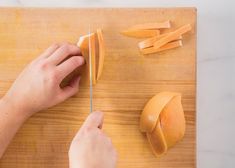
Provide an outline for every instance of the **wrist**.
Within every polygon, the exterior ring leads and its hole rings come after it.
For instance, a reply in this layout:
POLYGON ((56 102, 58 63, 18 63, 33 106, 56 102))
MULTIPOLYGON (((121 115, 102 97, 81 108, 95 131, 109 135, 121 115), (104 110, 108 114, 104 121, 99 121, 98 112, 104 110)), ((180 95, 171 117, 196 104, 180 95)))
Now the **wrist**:
POLYGON ((31 113, 30 111, 23 107, 24 106, 19 104, 21 103, 17 103, 8 98, 9 97, 4 96, 1 100, 0 98, 0 108, 7 112, 10 115, 17 118, 15 119, 20 122, 23 122, 29 118, 31 113))

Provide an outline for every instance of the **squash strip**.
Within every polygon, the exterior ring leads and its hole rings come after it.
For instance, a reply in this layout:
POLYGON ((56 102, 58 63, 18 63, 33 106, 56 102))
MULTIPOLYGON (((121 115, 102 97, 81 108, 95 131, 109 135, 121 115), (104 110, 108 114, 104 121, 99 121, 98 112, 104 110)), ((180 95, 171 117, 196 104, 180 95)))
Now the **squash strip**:
POLYGON ((160 30, 150 30, 134 29, 129 29, 121 32, 122 34, 130 37, 139 38, 147 38, 160 35, 160 30))
POLYGON ((140 50, 142 54, 149 54, 159 52, 166 50, 167 50, 175 48, 180 47, 182 46, 182 42, 183 41, 180 40, 176 41, 170 42, 166 44, 161 47, 156 49, 153 47, 151 47, 143 49, 140 50))
POLYGON ((147 132, 146 134, 151 148, 153 152, 156 157, 159 157, 167 152, 168 147, 167 146, 167 142, 166 144, 165 138, 160 125, 160 122, 158 121, 156 126, 152 132, 150 133, 147 132))
MULTIPOLYGON (((83 55, 86 62, 86 66, 85 71, 86 71, 88 76, 89 72, 89 36, 91 40, 91 48, 92 56, 91 54, 92 60, 92 72, 93 76, 92 77, 92 81, 93 85, 96 84, 96 52, 95 39, 95 35, 94 33, 90 33, 92 34, 85 35, 79 38, 79 41, 77 42, 77 46, 80 47, 82 55, 83 55)), ((89 82, 89 78, 88 77, 85 79, 87 83, 89 82)))
POLYGON ((157 29, 170 28, 171 26, 170 21, 168 20, 164 22, 157 22, 151 23, 139 24, 132 27, 130 28, 133 29, 148 29, 146 30, 153 29, 157 29))
POLYGON ((97 33, 99 48, 99 56, 98 65, 97 80, 98 81, 102 73, 104 63, 105 51, 104 42, 103 38, 102 31, 101 29, 97 29, 97 33))
POLYGON ((185 25, 170 33, 166 36, 162 38, 161 39, 156 41, 154 44, 154 48, 157 49, 166 44, 175 39, 181 35, 191 30, 191 26, 192 25, 189 24, 185 25))
MULTIPOLYGON (((162 38, 167 36, 168 35, 170 34, 168 33, 164 33, 166 34, 161 34, 161 35, 150 38, 147 39, 138 43, 139 48, 142 49, 150 47, 152 47, 156 41, 162 38)), ((180 36, 175 39, 174 40, 174 41, 178 40, 182 40, 182 36, 180 36)))
POLYGON ((95 85, 96 83, 96 53, 95 38, 95 34, 93 37, 92 35, 90 39, 91 41, 91 51, 92 49, 91 53, 91 57, 92 61, 91 59, 92 71, 92 84, 95 85))

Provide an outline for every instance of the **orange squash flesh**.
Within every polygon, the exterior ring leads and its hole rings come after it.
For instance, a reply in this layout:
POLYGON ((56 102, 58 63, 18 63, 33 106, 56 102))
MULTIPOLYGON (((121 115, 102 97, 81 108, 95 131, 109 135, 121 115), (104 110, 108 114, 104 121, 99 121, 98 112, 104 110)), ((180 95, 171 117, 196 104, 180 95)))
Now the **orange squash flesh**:
MULTIPOLYGON (((89 50, 88 47, 89 39, 88 41, 90 35, 93 40, 93 38, 95 35, 96 34, 92 33, 89 35, 87 35, 80 37, 78 43, 76 44, 80 47, 82 55, 83 55, 85 60, 85 64, 79 67, 78 67, 72 72, 64 78, 60 84, 60 87, 63 88, 69 84, 74 78, 75 77, 80 75, 81 76, 82 76, 80 83, 81 86, 85 85, 89 85, 89 63, 89 58, 88 54, 89 50)), ((96 57, 96 55, 93 55, 93 57, 96 57)), ((95 46, 91 47, 94 48, 94 47, 95 46)))
POLYGON ((144 109, 141 115, 140 120, 140 129, 142 132, 146 132, 148 140, 150 144, 152 150, 156 157, 160 156, 166 153, 169 148, 172 147, 183 138, 185 131, 185 121, 184 114, 181 102, 181 96, 179 93, 169 92, 161 92, 149 100, 144 109))
POLYGON ((98 67, 97 78, 97 82, 100 78, 103 70, 104 61, 105 53, 105 49, 103 36, 102 31, 101 29, 97 29, 98 44, 99 46, 99 54, 98 67))
POLYGON ((176 41, 170 42, 161 47, 156 49, 153 47, 145 48, 140 50, 142 54, 148 54, 155 53, 171 49, 175 48, 180 47, 182 46, 182 42, 183 41, 180 40, 176 41))
POLYGON ((91 59, 92 73, 92 84, 95 85, 96 83, 96 50, 95 39, 95 35, 93 36, 91 36, 90 41, 91 47, 90 45, 91 49, 91 59))
POLYGON ((164 135, 161 129, 160 123, 158 121, 158 124, 157 124, 155 129, 150 133, 146 133, 147 137, 148 140, 151 148, 156 157, 158 157, 163 154, 167 152, 167 144, 165 140, 164 135))
MULTIPOLYGON (((139 48, 142 49, 150 47, 153 47, 154 43, 158 40, 168 35, 170 33, 165 33, 158 36, 155 36, 142 41, 138 43, 139 48)), ((178 40, 182 40, 182 36, 180 36, 175 39, 174 40, 174 41, 178 40)))
POLYGON ((157 49, 173 40, 185 33, 191 30, 191 26, 192 25, 189 24, 185 25, 170 33, 166 36, 160 39, 155 42, 154 43, 154 48, 157 49))
POLYGON ((158 120, 160 114, 163 109, 166 105, 175 95, 170 92, 161 92, 150 99, 145 106, 141 115, 140 120, 140 130, 143 132, 147 132, 151 133, 156 126, 156 124, 158 120))
POLYGON ((95 63, 96 59, 95 49, 96 51, 95 40, 95 34, 93 33, 89 34, 91 35, 87 35, 80 37, 80 38, 77 44, 80 47, 82 55, 83 55, 86 63, 85 68, 81 69, 81 71, 80 73, 82 74, 81 85, 88 85, 90 80, 89 77, 89 44, 89 38, 90 36, 91 44, 92 56, 91 54, 92 63, 91 61, 92 67, 92 74, 95 74, 92 77, 92 81, 93 85, 96 84, 96 67, 95 63))
POLYGON ((174 145, 180 140, 181 140, 184 135, 185 131, 185 119, 183 109, 181 102, 181 96, 179 95, 177 96, 175 96, 166 106, 163 110, 160 115, 160 119, 161 127, 163 133, 168 147, 172 147, 174 145))
POLYGON ((160 34, 160 30, 152 30, 136 29, 129 29, 121 32, 122 34, 130 37, 139 38, 147 38, 155 36, 158 36, 160 34))
POLYGON ((157 29, 170 28, 171 26, 170 21, 168 20, 164 22, 155 22, 151 23, 139 24, 132 27, 129 29, 143 29, 148 30, 153 29, 157 29))

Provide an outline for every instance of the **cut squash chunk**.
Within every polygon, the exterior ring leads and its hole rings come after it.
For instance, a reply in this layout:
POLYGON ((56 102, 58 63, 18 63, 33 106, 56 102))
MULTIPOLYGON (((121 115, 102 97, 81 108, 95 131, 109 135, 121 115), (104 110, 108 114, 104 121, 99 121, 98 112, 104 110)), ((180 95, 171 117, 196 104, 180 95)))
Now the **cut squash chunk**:
POLYGON ((97 82, 100 78, 103 70, 104 61, 105 53, 105 47, 102 31, 101 29, 97 29, 97 34, 99 49, 99 54, 98 67, 97 78, 97 82))
MULTIPOLYGON (((164 33, 166 34, 161 34, 161 35, 150 38, 147 39, 138 43, 139 48, 142 49, 150 47, 153 47, 154 43, 158 40, 162 38, 167 36, 168 35, 170 34, 168 33, 164 33)), ((183 39, 182 38, 182 36, 180 36, 175 39, 174 40, 174 41, 179 40, 183 39)))
POLYGON ((147 38, 160 35, 160 30, 152 30, 136 29, 129 29, 125 31, 120 32, 122 33, 122 34, 130 37, 139 38, 147 38))
POLYGON ((91 35, 87 35, 80 37, 80 38, 77 44, 80 47, 82 55, 83 55, 86 63, 84 68, 81 69, 80 72, 82 74, 81 85, 89 85, 90 78, 89 77, 89 70, 90 72, 89 65, 89 38, 90 36, 91 44, 91 50, 92 56, 91 54, 92 71, 92 83, 95 84, 96 84, 96 63, 95 65, 96 60, 96 56, 95 35, 94 33, 89 34, 91 35))
POLYGON ((185 120, 184 113, 181 102, 181 96, 179 93, 169 92, 161 92, 149 100, 144 108, 140 118, 140 132, 146 132, 148 140, 152 150, 156 157, 160 156, 166 153, 169 148, 172 147, 183 138, 185 131, 185 120))
POLYGON ((160 115, 160 122, 161 128, 163 133, 168 147, 172 147, 174 145, 180 140, 181 140, 184 135, 185 131, 185 119, 183 109, 181 102, 181 95, 178 95, 171 99, 171 100, 164 108, 160 115))
POLYGON ((185 33, 191 30, 191 26, 192 25, 189 24, 185 25, 174 31, 170 33, 166 36, 158 40, 154 43, 154 48, 157 49, 173 40, 185 33))
POLYGON ((150 99, 145 106, 141 115, 140 120, 140 130, 143 132, 152 132, 155 127, 158 120, 160 114, 163 109, 166 105, 166 104, 176 95, 170 92, 161 92, 150 99))
POLYGON ((147 137, 148 140, 151 148, 155 156, 158 157, 162 155, 167 152, 167 143, 166 143, 164 135, 161 129, 160 122, 158 122, 155 129, 150 133, 146 133, 147 137))
POLYGON ((145 48, 140 50, 142 54, 148 54, 160 52, 166 50, 172 49, 175 48, 180 47, 182 46, 182 42, 183 41, 180 40, 176 41, 170 42, 161 47, 156 49, 153 47, 145 48))
POLYGON ((77 68, 62 81, 60 85, 62 88, 69 84, 70 81, 76 76, 81 75, 82 77, 80 83, 81 86, 88 85, 90 84, 90 72, 89 61, 91 61, 92 79, 92 84, 95 85, 100 77, 101 76, 104 62, 104 57, 105 53, 103 36, 102 34, 102 30, 98 29, 96 33, 92 33, 80 37, 78 43, 77 41, 77 45, 81 50, 81 52, 85 60, 85 64, 84 65, 77 68), (89 57, 89 52, 91 52, 91 57, 89 57), (90 49, 89 46, 89 38, 90 40, 90 49), (97 33, 97 38, 96 36, 97 33))
POLYGON ((147 30, 152 29, 157 29, 170 28, 171 26, 169 19, 168 21, 162 22, 155 22, 151 23, 139 24, 132 27, 129 29, 143 29, 147 30))
POLYGON ((93 37, 92 35, 90 39, 90 43, 91 47, 90 45, 91 53, 91 58, 88 59, 91 59, 92 73, 92 84, 95 85, 96 83, 96 51, 95 34, 93 37))
MULTIPOLYGON (((76 76, 80 75, 82 76, 81 80, 80 85, 88 85, 89 83, 89 59, 88 54, 89 50, 88 48, 89 40, 88 40, 90 35, 92 38, 96 35, 93 33, 92 34, 83 36, 79 38, 79 40, 77 44, 80 47, 82 55, 83 55, 85 60, 85 64, 76 68, 76 69, 64 78, 60 84, 60 87, 63 88, 69 84, 76 76)), ((68 58, 65 59, 69 59, 69 56, 68 58)))

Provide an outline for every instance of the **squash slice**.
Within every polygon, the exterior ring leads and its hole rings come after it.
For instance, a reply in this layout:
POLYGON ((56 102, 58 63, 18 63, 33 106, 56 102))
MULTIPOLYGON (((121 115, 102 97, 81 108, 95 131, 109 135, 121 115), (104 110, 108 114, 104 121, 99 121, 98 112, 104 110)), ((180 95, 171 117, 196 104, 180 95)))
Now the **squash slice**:
POLYGON ((150 133, 146 133, 147 137, 148 140, 151 148, 155 156, 158 157, 162 155, 167 152, 167 143, 166 143, 164 135, 161 129, 160 122, 158 122, 155 129, 150 133))
POLYGON ((83 55, 86 63, 84 68, 83 69, 82 68, 80 73, 82 74, 81 82, 81 86, 83 84, 88 85, 89 83, 89 60, 89 38, 90 36, 91 43, 91 47, 92 53, 91 57, 92 61, 91 60, 92 68, 92 72, 93 76, 92 77, 92 82, 94 86, 96 83, 96 53, 95 38, 95 34, 93 33, 89 34, 91 35, 87 35, 80 37, 80 38, 77 44, 80 47, 82 55, 83 55))
POLYGON ((192 25, 188 24, 186 25, 185 25, 170 33, 166 36, 158 40, 154 43, 154 48, 157 49, 173 40, 185 33, 191 30, 191 26, 192 25))
POLYGON ((121 32, 122 34, 130 37, 139 38, 147 38, 155 36, 159 36, 160 34, 160 30, 153 30, 137 29, 129 29, 121 32))
POLYGON ((104 61, 105 53, 105 49, 103 36, 102 31, 101 29, 97 29, 97 33, 98 41, 99 49, 98 53, 99 51, 98 65, 97 80, 97 82, 100 78, 103 70, 104 61))
POLYGON ((92 33, 80 37, 78 43, 77 41, 77 45, 81 50, 81 52, 85 60, 85 64, 82 66, 77 68, 70 74, 61 82, 60 87, 62 88, 69 84, 69 83, 75 76, 80 75, 82 76, 80 83, 80 85, 89 85, 90 81, 89 72, 90 74, 89 61, 89 39, 90 37, 91 47, 91 56, 92 74, 92 84, 95 85, 100 77, 102 73, 104 61, 105 52, 104 43, 103 37, 101 28, 100 30, 99 28, 96 33, 92 33), (97 33, 97 38, 96 36, 97 33))
POLYGON ((170 42, 161 47, 156 49, 153 47, 145 48, 140 50, 142 54, 148 54, 155 53, 171 49, 175 48, 180 47, 182 46, 182 42, 183 41, 180 40, 176 41, 170 42))
POLYGON ((181 96, 179 93, 169 92, 161 92, 149 100, 144 108, 140 118, 140 132, 146 132, 148 140, 152 150, 156 157, 160 156, 166 153, 169 148, 172 147, 183 138, 185 131, 185 119, 183 110, 181 102, 181 96))
MULTIPOLYGON (((85 60, 85 64, 79 67, 78 67, 72 72, 64 78, 60 84, 60 87, 63 88, 69 84, 76 76, 81 75, 82 77, 80 83, 80 85, 89 85, 89 63, 89 58, 88 54, 89 49, 88 48, 89 40, 89 36, 91 36, 92 41, 96 40, 95 39, 95 35, 96 34, 92 33, 89 35, 87 35, 80 37, 78 43, 76 44, 80 47, 82 55, 83 55, 85 60)), ((92 46, 93 50, 95 50, 95 46, 94 45, 92 46)), ((93 56, 94 57, 96 57, 94 53, 93 56)), ((93 84, 95 81, 96 80, 93 80, 93 84)), ((69 59, 69 56, 68 58, 65 59, 69 59)))
POLYGON ((140 130, 143 132, 152 132, 155 127, 158 120, 160 114, 163 109, 166 105, 174 96, 175 95, 170 92, 161 92, 150 99, 145 106, 141 115, 140 120, 140 130))
POLYGON ((172 147, 174 145, 180 140, 181 140, 184 135, 185 131, 185 119, 183 109, 181 102, 181 95, 177 95, 167 104, 163 110, 160 115, 160 119, 161 127, 163 133, 168 147, 172 147))
MULTIPOLYGON (((142 49, 150 47, 153 47, 154 43, 158 40, 168 35, 170 33, 165 33, 158 36, 155 36, 142 41, 138 43, 139 48, 142 49)), ((175 39, 174 40, 174 41, 178 40, 182 40, 182 36, 180 36, 175 39)))

